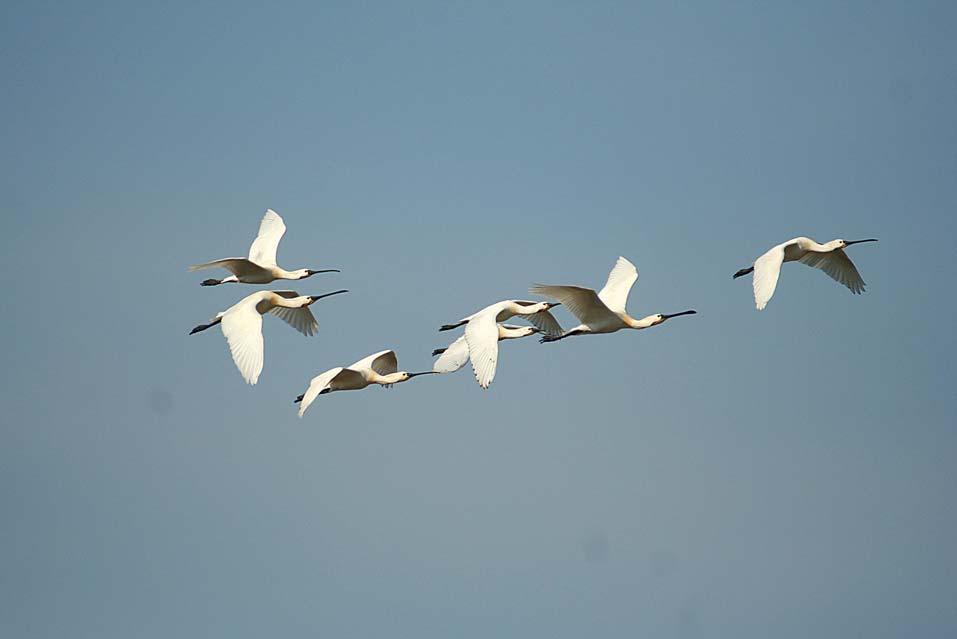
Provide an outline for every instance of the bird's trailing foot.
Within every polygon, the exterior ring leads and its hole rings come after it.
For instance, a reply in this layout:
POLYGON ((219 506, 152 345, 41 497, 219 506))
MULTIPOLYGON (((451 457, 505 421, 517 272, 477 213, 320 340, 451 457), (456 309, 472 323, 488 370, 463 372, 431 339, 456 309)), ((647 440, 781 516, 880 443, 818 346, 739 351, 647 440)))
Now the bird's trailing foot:
POLYGON ((222 284, 222 280, 212 279, 206 279, 199 284, 202 286, 214 286, 222 284))
POLYGON ((441 349, 436 349, 432 351, 432 356, 436 356, 440 355, 446 351, 448 349, 444 348, 439 348, 441 349))
POLYGON ((582 334, 589 332, 584 330, 572 330, 559 335, 543 335, 538 342, 542 343, 546 343, 555 342, 561 340, 570 336, 582 334))
POLYGON ((753 272, 754 266, 738 270, 733 276, 733 280, 743 276, 753 272))
POLYGON ((221 323, 222 319, 221 317, 217 317, 215 320, 207 324, 201 324, 195 327, 190 331, 190 335, 206 330, 212 327, 221 323))
POLYGON ((304 396, 304 393, 303 395, 299 395, 293 402, 294 404, 299 403, 303 400, 304 396))

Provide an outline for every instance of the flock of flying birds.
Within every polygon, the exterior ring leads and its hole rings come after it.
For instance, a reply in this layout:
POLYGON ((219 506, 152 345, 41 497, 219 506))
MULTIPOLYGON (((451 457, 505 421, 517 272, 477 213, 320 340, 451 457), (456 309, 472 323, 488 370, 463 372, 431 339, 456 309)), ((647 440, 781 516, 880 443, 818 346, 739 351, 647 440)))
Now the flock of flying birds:
MULTIPOLYGON (((638 278, 636 266, 620 256, 601 290, 565 285, 534 285, 529 292, 558 301, 502 300, 439 330, 448 331, 465 325, 464 334, 446 348, 433 351, 438 357, 431 371, 412 373, 399 370, 394 350, 379 351, 346 367, 334 367, 313 378, 304 394, 297 397, 300 418, 319 395, 335 391, 363 389, 372 384, 388 387, 420 375, 450 373, 471 362, 477 382, 485 390, 494 379, 498 358, 498 341, 541 334, 540 342, 555 342, 572 336, 615 332, 622 329, 647 329, 674 317, 696 314, 693 310, 634 319, 626 311, 627 296, 638 278), (581 324, 564 331, 550 310, 563 304, 581 324), (516 316, 529 322, 532 326, 517 326, 502 323, 516 316)), ((235 364, 247 383, 256 384, 263 368, 262 315, 272 313, 306 336, 315 335, 319 326, 309 307, 320 299, 349 291, 343 289, 321 295, 304 296, 289 290, 269 291, 256 291, 214 317, 209 323, 195 326, 190 335, 220 324, 235 364)), ((763 310, 774 293, 783 262, 798 261, 821 270, 855 294, 864 292, 864 281, 843 249, 853 244, 878 241, 874 239, 847 241, 838 238, 822 245, 807 237, 799 237, 777 245, 755 260, 752 266, 735 272, 733 279, 753 272, 753 287, 756 309, 763 310)), ((282 217, 268 208, 246 258, 226 258, 189 267, 190 271, 219 267, 232 273, 223 279, 206 279, 200 284, 206 287, 229 283, 267 284, 276 280, 302 280, 318 273, 340 272, 336 269, 287 271, 276 264, 277 247, 286 230, 282 217)))

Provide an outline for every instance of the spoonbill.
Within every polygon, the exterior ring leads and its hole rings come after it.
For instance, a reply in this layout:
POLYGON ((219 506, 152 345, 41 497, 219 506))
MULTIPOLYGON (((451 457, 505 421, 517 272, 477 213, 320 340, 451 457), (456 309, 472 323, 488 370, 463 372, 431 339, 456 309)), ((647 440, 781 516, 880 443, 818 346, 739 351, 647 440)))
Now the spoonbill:
POLYGON ((222 331, 227 340, 234 363, 247 383, 251 385, 256 384, 263 367, 264 342, 262 332, 262 317, 266 312, 275 315, 306 336, 313 336, 318 330, 318 323, 308 307, 320 299, 349 291, 340 290, 317 296, 301 296, 294 291, 259 291, 247 296, 225 311, 219 313, 207 324, 201 324, 190 330, 190 335, 206 330, 218 324, 222 324, 222 331))
POLYGON ((298 415, 302 417, 307 409, 319 395, 336 391, 353 390, 361 390, 372 384, 378 384, 388 388, 394 384, 404 382, 419 375, 433 374, 433 371, 414 373, 398 370, 397 358, 394 350, 385 350, 373 354, 347 367, 338 367, 328 370, 313 378, 304 394, 297 397, 293 402, 300 404, 298 415))
POLYGON ((561 327, 549 310, 560 303, 555 303, 515 300, 504 300, 488 306, 454 324, 443 325, 439 330, 444 332, 466 324, 464 337, 467 343, 469 355, 477 382, 485 390, 493 381, 497 364, 499 333, 498 323, 517 316, 528 321, 547 335, 560 335, 562 331, 561 327))
POLYGON ((605 286, 597 293, 592 289, 576 286, 536 285, 531 288, 530 292, 559 300, 577 317, 581 324, 558 335, 545 334, 540 342, 553 342, 575 335, 594 333, 609 333, 624 329, 643 329, 658 325, 673 317, 696 314, 695 309, 672 314, 656 314, 637 320, 628 315, 625 308, 629 292, 638 278, 638 271, 632 263, 623 257, 619 257, 609 274, 605 286))
MULTIPOLYGON (((446 348, 433 350, 432 356, 441 356, 433 363, 433 373, 449 373, 459 370, 469 359, 469 349, 467 340, 464 335, 453 342, 446 348)), ((498 341, 524 337, 543 332, 539 329, 532 326, 519 326, 504 324, 498 324, 498 341)))
POLYGON ((321 270, 299 269, 290 272, 276 265, 276 260, 278 245, 286 230, 283 220, 274 210, 267 209, 262 219, 257 237, 250 246, 248 258, 235 257, 221 259, 188 267, 191 272, 220 266, 233 274, 221 280, 209 279, 202 281, 201 286, 212 286, 234 282, 254 284, 266 284, 278 279, 289 280, 301 280, 318 273, 339 272, 338 268, 321 270))
POLYGON ((854 244, 879 241, 875 239, 849 240, 836 239, 821 245, 809 237, 798 237, 773 247, 754 261, 753 266, 738 271, 733 275, 734 279, 753 272, 753 291, 757 310, 763 310, 773 295, 777 284, 781 267, 784 262, 799 261, 807 265, 821 270, 834 280, 844 285, 854 294, 859 294, 865 291, 865 284, 855 266, 843 249, 854 244))

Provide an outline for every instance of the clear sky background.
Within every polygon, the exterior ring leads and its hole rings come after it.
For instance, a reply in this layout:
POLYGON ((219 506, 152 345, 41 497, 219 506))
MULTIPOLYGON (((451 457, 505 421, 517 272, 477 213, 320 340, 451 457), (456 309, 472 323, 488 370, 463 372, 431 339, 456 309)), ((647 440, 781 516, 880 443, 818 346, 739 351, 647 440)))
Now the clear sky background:
POLYGON ((957 423, 954 339, 957 214, 957 8, 949 2, 771 3, 308 3, 279 5, 7 2, 0 7, 0 191, 3 195, 4 362, 0 387, 0 633, 5 637, 821 637, 953 637, 957 632, 957 423), (600 287, 618 254, 637 263, 641 277, 628 306, 635 316, 695 308, 700 313, 654 329, 540 345, 531 339, 503 344, 496 382, 483 393, 468 370, 385 389, 323 396, 300 421, 292 402, 315 373, 393 347, 403 368, 422 371, 450 337, 436 328, 541 281, 600 287), (307 340, 273 317, 265 319, 265 369, 257 387, 244 385, 218 328, 189 338, 187 331, 259 287, 201 288, 190 263, 245 253, 267 206, 283 214, 289 230, 278 255, 284 266, 343 269, 302 282, 301 292, 352 291, 316 304, 321 333, 307 340), (859 298, 812 269, 788 264, 767 311, 755 312, 749 281, 730 278, 773 244, 797 236, 881 239, 849 250, 869 287, 859 298))

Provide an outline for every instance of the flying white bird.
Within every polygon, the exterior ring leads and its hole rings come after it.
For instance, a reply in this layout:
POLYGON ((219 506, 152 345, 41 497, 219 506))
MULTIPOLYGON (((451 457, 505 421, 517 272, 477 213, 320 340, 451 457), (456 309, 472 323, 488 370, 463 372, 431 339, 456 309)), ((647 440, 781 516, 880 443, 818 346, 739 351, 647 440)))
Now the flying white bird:
POLYGON ((414 377, 433 373, 433 371, 413 373, 398 370, 397 358, 394 350, 385 350, 373 354, 347 367, 337 367, 324 372, 312 379, 306 392, 295 399, 293 403, 300 403, 299 417, 302 417, 307 409, 319 395, 337 391, 363 389, 372 384, 378 384, 386 387, 409 380, 414 377))
POLYGON ((476 379, 482 388, 488 388, 494 378, 497 364, 499 333, 498 323, 517 316, 528 321, 547 335, 559 335, 562 331, 561 327, 549 311, 549 309, 560 304, 553 303, 517 300, 505 300, 486 307, 454 324, 444 325, 438 330, 443 331, 466 325, 464 337, 468 346, 469 356, 476 379))
POLYGON ((301 280, 318 273, 339 272, 338 269, 315 270, 303 269, 288 271, 278 266, 276 260, 278 245, 286 230, 283 220, 275 211, 268 209, 262 219, 258 234, 250 247, 248 258, 235 257, 221 259, 189 267, 189 272, 217 267, 221 267, 233 273, 222 280, 208 279, 201 282, 201 286, 213 286, 226 283, 237 282, 253 284, 266 284, 278 279, 289 280, 301 280))
POLYGON ((541 338, 541 342, 553 342, 574 335, 594 333, 609 333, 624 329, 643 329, 658 325, 671 318, 684 315, 697 314, 694 310, 671 314, 654 314, 637 321, 628 315, 625 308, 629 292, 638 278, 638 271, 632 263, 623 257, 619 257, 615 265, 609 274, 605 286, 597 293, 591 289, 576 286, 536 285, 531 288, 530 292, 559 300, 577 317, 581 324, 558 335, 547 334, 541 338))
POLYGON ((843 249, 854 244, 879 241, 875 239, 847 241, 838 238, 822 245, 807 237, 798 237, 773 247, 758 258, 751 267, 739 270, 733 275, 734 279, 753 272, 753 290, 757 310, 763 310, 773 295, 777 284, 781 267, 784 262, 799 261, 809 266, 820 269, 833 279, 847 287, 854 294, 859 294, 865 291, 865 284, 856 268, 843 249))
POLYGON ((222 331, 227 340, 234 363, 247 383, 252 385, 256 384, 263 367, 264 345, 262 331, 262 317, 266 312, 275 315, 306 336, 312 336, 317 332, 319 325, 308 306, 320 299, 348 291, 341 290, 317 296, 301 296, 293 291, 259 291, 244 298, 225 311, 219 313, 207 324, 198 325, 190 331, 190 335, 203 331, 218 324, 222 324, 222 331))
MULTIPOLYGON (((441 373, 449 373, 459 370, 469 359, 469 348, 464 334, 445 348, 433 350, 432 356, 440 356, 434 363, 432 372, 441 373)), ((498 341, 524 337, 543 332, 539 329, 532 326, 518 326, 503 324, 498 324, 498 341)))

